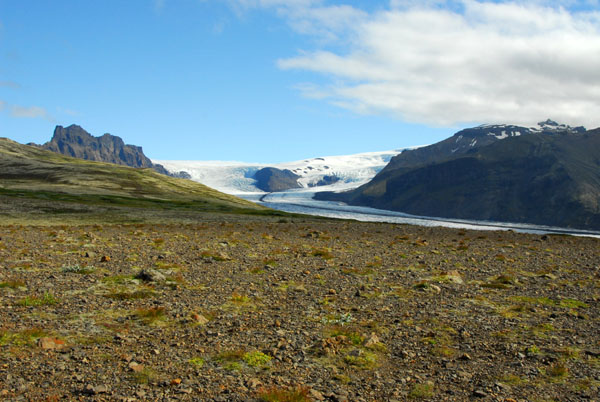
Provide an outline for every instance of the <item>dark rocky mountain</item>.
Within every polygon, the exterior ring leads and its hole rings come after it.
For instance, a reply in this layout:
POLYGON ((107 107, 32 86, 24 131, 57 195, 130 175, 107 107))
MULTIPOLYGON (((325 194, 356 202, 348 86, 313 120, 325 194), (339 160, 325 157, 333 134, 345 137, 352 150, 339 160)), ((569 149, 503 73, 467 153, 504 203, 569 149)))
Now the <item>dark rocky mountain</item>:
POLYGON ((341 180, 339 177, 334 174, 332 175, 326 175, 316 182, 310 183, 309 182, 308 186, 311 187, 325 186, 333 184, 341 180))
POLYGON ((54 131, 52 139, 39 147, 51 151, 76 158, 94 161, 111 163, 138 168, 151 168, 159 173, 174 177, 190 179, 189 173, 184 172, 172 173, 166 170, 162 165, 153 163, 150 159, 145 156, 141 147, 132 145, 126 145, 121 138, 107 133, 99 137, 95 137, 76 124, 67 127, 57 126, 54 131))
POLYGON ((586 229, 600 230, 600 129, 587 131, 582 127, 571 128, 548 120, 535 129, 513 126, 482 126, 460 131, 452 137, 434 145, 404 152, 396 157, 370 182, 352 191, 343 193, 318 193, 316 199, 342 200, 352 205, 362 205, 420 215, 453 218, 528 223, 586 229))
POLYGON ((256 187, 267 192, 272 192, 283 191, 295 188, 300 188, 301 186, 298 182, 299 176, 287 169, 283 170, 271 167, 267 167, 259 170, 255 173, 254 178, 256 181, 256 187))

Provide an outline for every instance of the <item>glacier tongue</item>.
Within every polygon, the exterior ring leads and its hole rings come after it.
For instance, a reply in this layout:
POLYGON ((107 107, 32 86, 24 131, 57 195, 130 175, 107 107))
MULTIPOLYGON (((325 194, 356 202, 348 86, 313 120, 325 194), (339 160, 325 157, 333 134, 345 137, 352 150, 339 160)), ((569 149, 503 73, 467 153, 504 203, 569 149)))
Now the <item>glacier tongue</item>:
POLYGON ((254 174, 259 170, 265 167, 274 167, 282 170, 287 169, 300 176, 299 182, 306 191, 338 191, 358 187, 373 178, 379 171, 385 167, 393 156, 399 154, 403 150, 394 150, 390 151, 374 152, 349 155, 312 158, 299 161, 273 164, 261 163, 250 163, 230 161, 152 161, 161 164, 169 171, 184 171, 190 174, 193 180, 228 194, 241 194, 264 193, 255 186, 254 174), (313 187, 326 176, 334 176, 340 179, 336 183, 317 187, 313 187))

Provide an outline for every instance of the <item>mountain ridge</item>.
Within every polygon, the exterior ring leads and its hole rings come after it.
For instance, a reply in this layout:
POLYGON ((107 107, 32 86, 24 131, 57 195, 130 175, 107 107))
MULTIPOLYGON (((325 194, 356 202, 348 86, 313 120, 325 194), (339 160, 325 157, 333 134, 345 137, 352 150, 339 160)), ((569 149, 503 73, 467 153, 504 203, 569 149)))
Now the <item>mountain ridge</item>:
POLYGON ((425 216, 538 224, 596 230, 600 228, 600 157, 600 129, 588 131, 581 127, 572 128, 553 123, 548 130, 542 123, 540 129, 525 131, 519 126, 519 135, 508 135, 507 126, 483 126, 462 130, 447 139, 432 145, 403 153, 393 158, 388 165, 369 182, 358 188, 344 193, 318 193, 314 199, 323 200, 342 201, 352 205, 366 206, 425 216), (476 139, 483 140, 483 144, 472 143, 476 139), (463 147, 454 146, 462 141, 463 147))
POLYGON ((141 146, 125 144, 121 137, 106 133, 98 137, 93 136, 80 126, 73 124, 67 127, 56 126, 51 140, 41 145, 31 143, 27 145, 37 146, 43 149, 72 157, 86 160, 110 163, 137 168, 151 168, 160 173, 168 176, 180 178, 191 178, 184 172, 170 172, 161 165, 153 163, 144 153, 141 146))
POLYGON ((100 208, 122 206, 135 210, 193 209, 199 211, 223 212, 234 211, 270 211, 265 208, 245 200, 218 191, 193 181, 170 177, 159 173, 150 168, 135 168, 102 162, 84 160, 67 156, 37 147, 20 144, 7 138, 0 138, 0 195, 5 199, 3 207, 16 202, 20 199, 34 199, 43 205, 38 208, 38 214, 46 209, 55 210, 58 204, 66 200, 71 205, 83 206, 96 205, 100 208))

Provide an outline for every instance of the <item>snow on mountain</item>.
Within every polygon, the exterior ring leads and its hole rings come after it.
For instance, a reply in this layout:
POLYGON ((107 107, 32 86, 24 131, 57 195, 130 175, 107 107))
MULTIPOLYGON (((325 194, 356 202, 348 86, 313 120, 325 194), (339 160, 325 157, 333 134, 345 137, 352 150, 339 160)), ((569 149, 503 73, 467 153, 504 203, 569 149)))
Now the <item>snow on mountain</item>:
POLYGON ((185 171, 191 175, 191 179, 223 192, 233 194, 264 193, 253 184, 257 181, 253 178, 256 172, 265 167, 274 167, 282 170, 287 169, 300 176, 299 183, 307 190, 315 186, 328 176, 340 178, 336 183, 324 186, 319 186, 319 191, 348 189, 360 186, 374 177, 379 171, 385 167, 392 157, 402 152, 402 150, 363 153, 352 155, 319 157, 292 162, 274 164, 225 161, 153 161, 162 164, 168 171, 185 171))

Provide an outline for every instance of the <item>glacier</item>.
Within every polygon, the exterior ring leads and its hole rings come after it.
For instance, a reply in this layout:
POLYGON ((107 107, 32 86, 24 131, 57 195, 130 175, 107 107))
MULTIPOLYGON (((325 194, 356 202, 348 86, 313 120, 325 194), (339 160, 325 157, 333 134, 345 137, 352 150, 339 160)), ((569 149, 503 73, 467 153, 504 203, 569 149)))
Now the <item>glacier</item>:
POLYGON ((249 200, 271 208, 287 212, 372 222, 380 222, 481 230, 511 230, 519 232, 540 234, 553 233, 595 237, 600 238, 600 234, 592 231, 575 230, 535 225, 463 220, 418 216, 366 207, 350 206, 340 202, 313 200, 314 193, 325 191, 343 191, 355 188, 370 181, 392 158, 406 149, 414 149, 419 147, 413 147, 398 150, 363 153, 351 155, 310 158, 298 161, 272 164, 266 163, 251 163, 235 161, 192 161, 170 160, 152 160, 153 163, 159 163, 172 172, 184 171, 190 174, 192 179, 217 190, 249 200), (265 167, 271 167, 290 170, 300 176, 299 182, 303 187, 280 192, 267 193, 257 188, 253 177, 256 172, 265 167), (323 186, 314 186, 319 180, 328 175, 334 175, 340 178, 338 182, 323 186))
POLYGON ((249 194, 266 194, 255 186, 254 174, 259 170, 266 167, 274 167, 282 170, 287 169, 300 176, 299 183, 303 189, 313 193, 317 191, 341 191, 355 188, 369 181, 382 169, 386 166, 393 156, 399 155, 403 150, 396 150, 355 154, 351 155, 316 157, 297 161, 271 164, 267 163, 251 163, 232 161, 189 161, 157 160, 153 162, 162 164, 169 171, 184 171, 190 174, 192 180, 199 182, 210 187, 229 194, 241 196, 249 194), (326 176, 337 176, 340 180, 332 185, 314 187, 315 185, 326 176))

